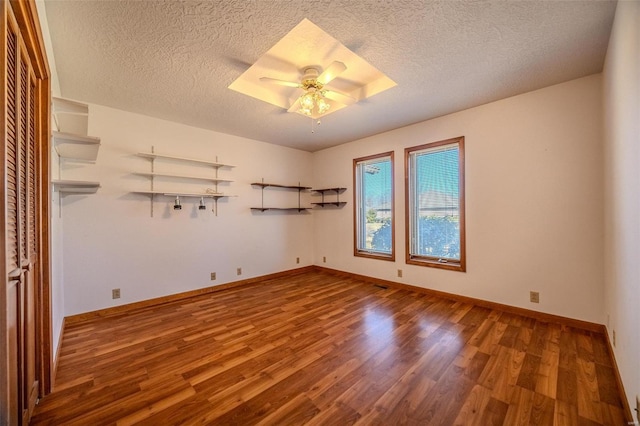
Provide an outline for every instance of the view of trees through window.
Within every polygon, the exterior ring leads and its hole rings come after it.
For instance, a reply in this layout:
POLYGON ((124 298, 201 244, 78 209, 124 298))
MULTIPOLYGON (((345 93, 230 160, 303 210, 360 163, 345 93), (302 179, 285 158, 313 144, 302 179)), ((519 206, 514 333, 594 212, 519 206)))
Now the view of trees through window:
POLYGON ((463 191, 461 177, 464 138, 451 139, 406 149, 408 187, 407 188, 408 206, 407 217, 408 261, 415 263, 450 264, 457 265, 457 269, 464 270, 463 223, 462 197, 463 191))
POLYGON ((385 255, 392 255, 393 247, 392 235, 390 231, 385 238, 377 237, 382 229, 391 229, 393 200, 392 187, 392 178, 393 168, 391 155, 382 155, 362 160, 355 160, 355 171, 357 190, 357 197, 356 201, 358 214, 357 219, 357 251, 385 255))
POLYGON ((415 194, 411 211, 415 225, 414 241, 412 253, 417 255, 460 260, 460 234, 459 219, 458 150, 456 145, 436 148, 418 152, 412 154, 411 163, 414 167, 415 194))

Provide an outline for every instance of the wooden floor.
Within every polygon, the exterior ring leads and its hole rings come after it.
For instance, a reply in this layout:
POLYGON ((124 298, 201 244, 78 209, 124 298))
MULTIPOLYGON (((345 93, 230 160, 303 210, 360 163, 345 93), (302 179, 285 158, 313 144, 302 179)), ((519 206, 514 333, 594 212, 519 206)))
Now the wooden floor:
POLYGON ((318 272, 276 279, 138 311, 125 316, 95 320, 65 327, 54 392, 39 402, 31 424, 70 425, 130 424, 313 425, 409 425, 627 425, 604 335, 410 291, 380 288, 372 284, 318 272))

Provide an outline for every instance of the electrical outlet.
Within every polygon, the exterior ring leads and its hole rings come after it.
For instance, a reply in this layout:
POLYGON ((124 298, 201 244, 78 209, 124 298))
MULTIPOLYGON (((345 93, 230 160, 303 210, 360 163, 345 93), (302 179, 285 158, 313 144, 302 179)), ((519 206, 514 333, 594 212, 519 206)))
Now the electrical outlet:
POLYGON ((296 257, 296 264, 299 264, 300 262, 300 258, 298 257, 296 257))
POLYGON ((540 299, 539 298, 539 292, 531 291, 530 292, 530 302, 535 303, 539 303, 540 299))
POLYGON ((403 276, 403 272, 402 269, 398 269, 397 271, 397 275, 398 277, 402 277, 403 276))
POLYGON ((323 256, 323 263, 326 263, 326 256, 323 256))
POLYGON ((242 274, 242 268, 237 268, 237 274, 238 276, 242 274))
POLYGON ((210 277, 211 280, 216 280, 216 274, 215 272, 211 272, 210 277))
POLYGON ((120 289, 118 288, 116 289, 112 289, 112 299, 119 299, 121 296, 120 289))

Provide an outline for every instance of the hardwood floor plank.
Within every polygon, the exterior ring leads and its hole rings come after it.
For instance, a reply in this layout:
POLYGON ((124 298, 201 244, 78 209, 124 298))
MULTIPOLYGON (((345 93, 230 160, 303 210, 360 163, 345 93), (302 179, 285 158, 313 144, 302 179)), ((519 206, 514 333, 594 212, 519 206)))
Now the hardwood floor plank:
POLYGON ((567 402, 559 400, 555 400, 555 419, 554 424, 558 426, 571 426, 579 424, 577 409, 577 405, 568 404, 567 402))
POLYGON ((507 404, 511 402, 514 391, 524 364, 526 353, 517 351, 513 349, 501 348, 504 353, 503 357, 498 358, 504 361, 497 364, 497 368, 492 375, 492 381, 487 380, 486 383, 492 382, 492 397, 507 404))
POLYGON ((622 401, 621 401, 613 368, 607 367, 599 364, 595 364, 596 376, 598 384, 598 388, 599 400, 613 406, 622 406, 622 401))
POLYGON ((537 426, 552 425, 555 417, 555 403, 553 399, 539 393, 535 393, 530 417, 529 421, 531 426, 537 426))
POLYGON ((522 426, 529 426, 534 401, 535 393, 532 391, 516 386, 514 389, 506 415, 504 423, 505 425, 522 426))
POLYGON ((556 399, 577 407, 578 393, 577 389, 578 385, 577 374, 575 370, 559 367, 557 374, 557 386, 556 399))
POLYGON ((597 423, 602 423, 603 421, 599 398, 599 393, 597 377, 594 363, 578 359, 577 362, 577 372, 578 384, 577 388, 578 404, 578 414, 582 417, 593 421, 597 423))
POLYGON ((487 426, 498 426, 503 425, 507 412, 508 408, 508 404, 493 398, 490 398, 482 414, 481 424, 487 426))
POLYGON ((554 399, 556 398, 558 377, 559 353, 546 350, 543 350, 540 364, 538 370, 535 387, 536 392, 554 399))
POLYGON ((94 317, 86 322, 70 322, 64 330, 54 391, 39 402, 32 418, 33 425, 194 425, 198 424, 327 425, 541 425, 618 424, 626 418, 606 337, 595 331, 587 331, 404 288, 381 288, 366 280, 341 277, 320 271, 308 271, 301 274, 278 277, 125 312, 124 316, 94 317))
POLYGON ((491 390, 488 389, 480 385, 475 385, 469 394, 464 404, 461 408, 453 424, 457 426, 484 426, 483 414, 491 398, 491 390))
POLYGON ((464 370, 452 364, 444 373, 427 394, 415 411, 409 414, 409 418, 415 421, 419 424, 450 425, 454 422, 465 401, 471 392, 475 383, 464 376, 464 370))
POLYGON ((513 325, 508 325, 506 329, 499 342, 499 344, 508 348, 514 348, 520 331, 520 328, 513 325))
POLYGON ((530 390, 534 391, 536 386, 537 376, 541 363, 541 357, 527 353, 524 358, 523 364, 517 381, 517 385, 530 390))
POLYGON ((577 356, 585 361, 594 362, 595 360, 592 343, 591 333, 587 332, 577 332, 576 335, 576 346, 577 356))

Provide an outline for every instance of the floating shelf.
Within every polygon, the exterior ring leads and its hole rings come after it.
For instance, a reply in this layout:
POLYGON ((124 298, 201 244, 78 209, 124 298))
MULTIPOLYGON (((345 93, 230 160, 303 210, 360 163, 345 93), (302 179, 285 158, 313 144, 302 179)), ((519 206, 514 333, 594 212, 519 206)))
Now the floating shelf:
POLYGON ((339 200, 339 194, 347 190, 345 189, 347 188, 338 187, 332 188, 312 189, 313 192, 321 193, 322 197, 322 202, 312 203, 310 204, 321 207, 330 206, 341 207, 346 206, 347 202, 339 200), (330 202, 325 202, 325 193, 327 193, 334 192, 336 195, 336 201, 330 202))
POLYGON ((98 153, 100 146, 100 138, 88 136, 82 136, 69 133, 57 132, 53 132, 53 140, 56 151, 61 158, 91 162, 96 162, 98 153))
POLYGON ((229 167, 231 168, 236 166, 198 159, 182 157, 160 154, 149 152, 141 152, 136 155, 143 157, 154 159, 164 159, 195 163, 200 164, 207 165, 211 166, 215 168, 224 167, 229 167))
POLYGON ((298 184, 299 185, 285 185, 270 183, 266 183, 263 181, 261 182, 255 182, 250 184, 253 186, 257 186, 261 188, 262 197, 261 198, 261 207, 252 207, 251 210, 264 212, 269 210, 284 211, 294 211, 301 212, 306 211, 312 209, 309 207, 305 207, 301 206, 301 192, 306 190, 310 190, 311 187, 302 186, 298 184), (264 207, 264 188, 278 188, 290 190, 296 190, 298 193, 298 207, 264 207))
POLYGON ((52 182, 55 190, 62 194, 89 194, 96 193, 100 186, 98 182, 85 181, 65 180, 53 180, 52 182))
POLYGON ((228 183, 233 182, 232 180, 222 179, 217 178, 213 177, 208 177, 187 175, 175 174, 164 173, 152 172, 134 172, 134 174, 143 176, 152 177, 163 177, 176 178, 196 180, 201 180, 219 183, 222 182, 228 183))

